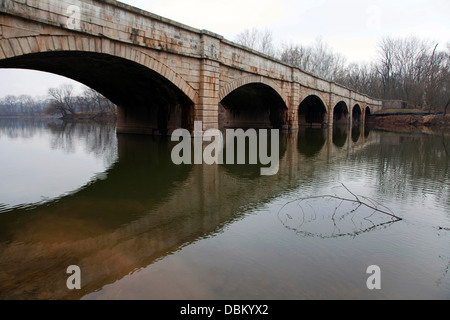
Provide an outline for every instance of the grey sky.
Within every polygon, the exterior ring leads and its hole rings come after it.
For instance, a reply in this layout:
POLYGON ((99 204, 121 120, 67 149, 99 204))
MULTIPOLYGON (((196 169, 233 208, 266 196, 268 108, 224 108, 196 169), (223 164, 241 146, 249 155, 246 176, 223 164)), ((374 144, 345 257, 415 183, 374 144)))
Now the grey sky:
MULTIPOLYGON (((123 2, 199 29, 206 29, 219 34, 232 41, 241 30, 253 28, 268 29, 272 31, 277 45, 284 43, 308 44, 319 37, 331 46, 333 50, 345 56, 348 62, 373 61, 376 57, 376 44, 382 36, 406 37, 412 35, 422 38, 430 39, 440 44, 439 48, 444 51, 450 42, 450 1, 446 0, 339 0, 200 0, 123 0, 123 2)), ((67 79, 43 73, 0 69, 0 98, 8 94, 46 95, 48 88, 71 82, 67 79)))

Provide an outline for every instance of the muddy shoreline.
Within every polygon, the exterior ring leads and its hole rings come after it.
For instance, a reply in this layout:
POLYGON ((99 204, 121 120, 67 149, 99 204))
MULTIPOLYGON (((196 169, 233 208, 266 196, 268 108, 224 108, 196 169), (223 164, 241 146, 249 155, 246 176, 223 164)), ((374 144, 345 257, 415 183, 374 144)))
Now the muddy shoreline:
POLYGON ((443 116, 442 114, 434 115, 400 114, 392 115, 372 116, 367 119, 367 126, 374 129, 402 132, 412 132, 435 133, 450 132, 450 115, 443 116))

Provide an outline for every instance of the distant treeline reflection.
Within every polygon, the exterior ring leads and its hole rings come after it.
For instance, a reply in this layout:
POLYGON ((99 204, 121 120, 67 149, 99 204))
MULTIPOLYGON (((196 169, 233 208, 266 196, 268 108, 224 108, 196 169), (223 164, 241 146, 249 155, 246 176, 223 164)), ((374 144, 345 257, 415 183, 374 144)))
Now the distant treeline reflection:
POLYGON ((32 139, 35 135, 44 131, 50 133, 51 137, 49 146, 53 149, 61 150, 67 153, 72 153, 76 147, 82 146, 87 152, 105 160, 108 164, 116 161, 117 155, 117 138, 114 124, 101 124, 94 122, 67 122, 56 119, 9 119, 5 118, 0 120, 0 135, 12 139, 32 139))

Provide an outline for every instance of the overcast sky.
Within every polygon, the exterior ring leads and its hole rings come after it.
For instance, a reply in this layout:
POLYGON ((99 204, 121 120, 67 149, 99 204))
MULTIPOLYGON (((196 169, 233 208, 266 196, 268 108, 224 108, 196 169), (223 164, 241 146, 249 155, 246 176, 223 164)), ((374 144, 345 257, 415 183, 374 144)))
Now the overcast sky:
MULTIPOLYGON (((444 0, 313 0, 122 0, 128 4, 199 29, 205 29, 219 34, 230 40, 234 40, 235 36, 243 30, 254 28, 271 30, 274 36, 275 44, 290 43, 307 45, 319 37, 336 52, 345 56, 348 62, 362 62, 376 60, 376 44, 383 36, 402 37, 415 36, 432 40, 440 44, 440 49, 445 50, 450 41, 450 0, 444 0)), ((71 83, 68 79, 37 72, 0 69, 0 98, 9 95, 29 94, 35 96, 45 96, 49 87, 55 87, 63 83, 71 83)))

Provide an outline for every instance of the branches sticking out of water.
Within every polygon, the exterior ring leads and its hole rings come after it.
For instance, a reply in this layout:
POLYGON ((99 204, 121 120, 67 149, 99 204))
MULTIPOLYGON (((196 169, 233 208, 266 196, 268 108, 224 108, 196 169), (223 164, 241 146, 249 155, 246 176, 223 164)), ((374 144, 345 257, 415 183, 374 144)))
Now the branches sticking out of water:
POLYGON ((329 238, 343 236, 355 236, 361 233, 402 220, 403 219, 397 216, 388 208, 374 200, 365 196, 357 195, 351 191, 343 184, 341 184, 346 195, 330 194, 320 195, 296 198, 284 204, 278 213, 278 217, 285 227, 299 233, 309 236, 315 236, 325 238, 329 238))

